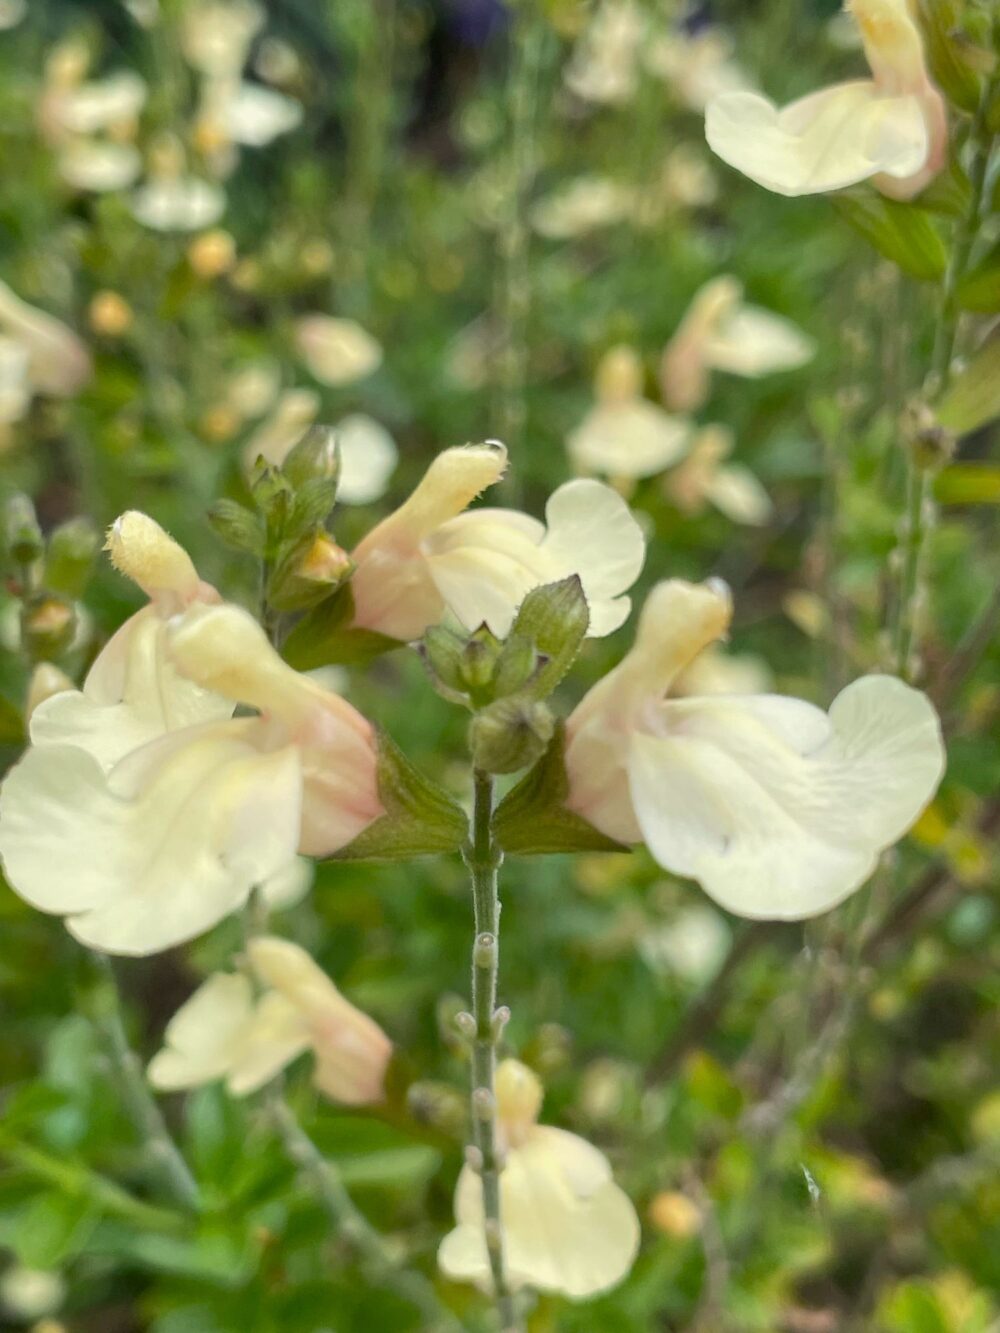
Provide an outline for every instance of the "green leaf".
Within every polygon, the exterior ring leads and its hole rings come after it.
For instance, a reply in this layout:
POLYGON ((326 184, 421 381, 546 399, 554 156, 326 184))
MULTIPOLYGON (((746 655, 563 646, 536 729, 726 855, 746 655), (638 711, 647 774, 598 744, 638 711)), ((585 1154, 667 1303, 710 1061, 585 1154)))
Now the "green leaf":
POLYGON ((450 853, 459 849, 468 834, 468 818, 451 796, 412 765, 387 734, 379 731, 377 775, 379 796, 386 813, 331 859, 388 861, 403 860, 416 856, 450 853))
POLYGON ((346 584, 334 595, 305 615, 288 636, 283 647, 284 659, 299 670, 308 670, 327 665, 364 665, 385 653, 403 646, 400 641, 353 625, 354 603, 350 584, 346 584))
POLYGON ((956 287, 956 300, 965 309, 990 314, 1000 312, 1000 242, 998 240, 988 252, 962 279, 956 287))
POLYGON ((564 805, 569 789, 564 760, 565 726, 560 722, 544 755, 530 771, 505 797, 494 814, 493 825, 495 837, 505 852, 520 855, 536 855, 585 851, 628 851, 627 847, 605 836, 576 814, 566 809, 564 805))
POLYGON ((940 503, 956 505, 985 504, 1000 505, 1000 465, 981 462, 964 462, 949 466, 940 473, 935 482, 935 495, 940 503))
POLYGON ((917 0, 918 13, 925 40, 926 57, 934 80, 953 104, 970 113, 977 110, 980 94, 980 78, 965 58, 968 41, 961 33, 962 8, 955 0, 917 0))
POLYGON ((935 409, 938 421, 946 429, 959 436, 969 434, 1000 416, 1000 334, 988 339, 965 368, 952 383, 935 409))
POLYGON ((20 1262, 29 1268, 48 1269, 57 1267, 84 1247, 100 1217, 100 1208, 88 1197, 76 1194, 48 1192, 35 1197, 22 1215, 13 1237, 12 1243, 20 1262))
POLYGON ((971 200, 971 183, 957 156, 952 155, 944 168, 919 195, 919 207, 927 211, 952 217, 964 217, 968 212, 971 200))
POLYGON ((877 250, 911 276, 921 280, 936 282, 943 278, 947 265, 947 252, 943 241, 928 214, 912 203, 903 203, 887 199, 869 189, 851 189, 833 196, 831 201, 839 214, 877 250))
POLYGON ((234 1236, 208 1227, 187 1237, 161 1235, 107 1222, 93 1235, 88 1246, 89 1253, 126 1260, 145 1268, 192 1278, 224 1288, 236 1288, 248 1280, 256 1267, 256 1254, 248 1238, 241 1235, 234 1236))

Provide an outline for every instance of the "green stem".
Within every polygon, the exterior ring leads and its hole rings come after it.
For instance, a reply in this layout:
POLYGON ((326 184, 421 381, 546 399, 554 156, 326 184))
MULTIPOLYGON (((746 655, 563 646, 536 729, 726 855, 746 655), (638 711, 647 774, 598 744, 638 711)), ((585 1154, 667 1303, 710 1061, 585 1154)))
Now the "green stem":
POLYGON ((498 874, 503 856, 492 835, 493 777, 477 770, 473 774, 474 796, 472 839, 463 853, 471 878, 474 914, 474 939, 472 953, 472 1014, 475 1028, 472 1044, 471 1112, 473 1156, 482 1184, 485 1241, 503 1333, 516 1333, 522 1326, 506 1277, 500 1194, 500 1162, 497 1141, 495 1081, 496 1049, 504 1015, 496 1007, 499 959, 499 918, 498 874))
POLYGON ((429 1333, 461 1333, 462 1325, 440 1302, 432 1284, 420 1274, 402 1269, 383 1239, 354 1204, 337 1171, 302 1127, 283 1095, 278 1080, 267 1096, 267 1111, 289 1158, 311 1181, 317 1195, 339 1234, 352 1245, 374 1278, 383 1280, 420 1312, 423 1321, 421 1327, 429 1333))
MULTIPOLYGON (((995 82, 985 79, 980 102, 970 130, 970 197, 968 210, 958 225, 944 281, 931 361, 926 382, 928 395, 940 398, 950 383, 961 313, 957 297, 958 288, 970 260, 986 202, 993 137, 988 131, 987 119, 995 82)), ((936 519, 933 492, 934 482, 940 462, 922 456, 918 445, 909 450, 906 506, 900 543, 902 566, 894 645, 894 666, 899 675, 909 678, 915 673, 914 651, 925 592, 925 574, 930 536, 936 519)))
POLYGON ((150 1158, 164 1182, 179 1203, 194 1211, 200 1210, 201 1202, 198 1186, 168 1129, 161 1111, 148 1085, 142 1063, 130 1045, 125 1030, 121 996, 112 964, 106 956, 96 952, 92 954, 101 979, 97 1000, 97 1024, 104 1037, 119 1077, 129 1114, 148 1151, 150 1158))

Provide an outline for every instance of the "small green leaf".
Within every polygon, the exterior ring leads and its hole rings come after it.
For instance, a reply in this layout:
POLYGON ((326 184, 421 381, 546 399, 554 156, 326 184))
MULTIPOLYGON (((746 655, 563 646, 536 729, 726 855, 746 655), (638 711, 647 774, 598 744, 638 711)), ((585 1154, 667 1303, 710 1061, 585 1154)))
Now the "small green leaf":
POLYGON ((207 516, 210 525, 220 539, 233 549, 259 557, 263 555, 265 536, 263 523, 258 515, 231 499, 219 499, 209 510, 207 516))
POLYGON ((354 613, 353 595, 349 583, 305 615, 288 636, 283 647, 283 655, 290 664, 300 670, 308 670, 327 665, 363 665, 385 653, 403 646, 400 641, 353 625, 354 613))
POLYGON ((505 852, 520 855, 535 855, 587 851, 628 851, 626 847, 605 836, 579 816, 564 807, 569 788, 564 759, 565 728, 563 723, 558 723, 553 737, 545 753, 530 771, 506 796, 496 810, 493 823, 495 837, 505 852))
POLYGON ((964 462, 949 466, 940 473, 935 482, 935 495, 939 502, 946 505, 1000 504, 1000 465, 981 462, 964 462))
POLYGON ((957 436, 967 435, 1000 416, 1000 335, 988 339, 968 364, 954 380, 935 409, 939 423, 957 436))
POLYGON ((37 1196, 22 1215, 14 1235, 13 1244, 20 1262, 29 1268, 44 1269, 55 1268, 83 1248, 100 1218, 100 1210, 93 1200, 83 1195, 49 1192, 37 1196))
POLYGON ((832 196, 832 203, 839 214, 877 250, 911 276, 924 281, 939 281, 947 270, 947 253, 944 243, 928 214, 912 203, 903 203, 887 199, 872 190, 851 189, 832 196))
POLYGON ((1000 312, 1000 240, 987 253, 962 279, 957 286, 956 299, 961 307, 968 310, 989 314, 1000 312))
POLYGON ((386 814, 377 820, 331 859, 389 861, 402 860, 417 856, 451 853, 459 849, 468 834, 468 818, 450 795, 417 770, 384 732, 378 734, 378 793, 386 814))
POLYGON ((956 0, 917 0, 918 13, 924 36, 927 59, 934 80, 954 105, 968 112, 976 112, 980 96, 980 79, 966 58, 968 39, 959 31, 963 12, 956 0))
POLYGON ((497 774, 513 773, 535 762, 544 752, 553 734, 554 724, 551 712, 545 704, 522 693, 497 700, 477 713, 470 728, 470 743, 474 767, 486 773, 497 774))

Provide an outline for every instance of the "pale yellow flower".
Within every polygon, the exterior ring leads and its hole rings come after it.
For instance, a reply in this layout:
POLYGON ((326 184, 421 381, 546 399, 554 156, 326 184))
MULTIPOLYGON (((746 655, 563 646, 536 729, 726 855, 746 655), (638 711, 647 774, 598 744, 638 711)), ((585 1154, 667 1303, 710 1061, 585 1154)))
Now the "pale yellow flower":
POLYGON ((800 919, 818 915, 845 899, 871 875, 881 852, 904 834, 932 798, 944 770, 945 757, 938 718, 927 697, 891 676, 870 675, 853 682, 834 701, 828 714, 808 703, 775 695, 671 697, 675 680, 703 650, 726 634, 732 612, 727 588, 715 582, 698 585, 672 580, 659 584, 646 600, 634 648, 584 699, 568 720, 566 759, 570 790, 567 806, 609 836, 625 843, 644 841, 665 870, 698 880, 711 897, 738 916, 765 919, 800 919))
POLYGON ((346 702, 284 664, 252 617, 236 607, 220 604, 216 592, 200 580, 186 552, 145 515, 130 512, 113 527, 108 544, 115 564, 147 592, 151 603, 127 621, 98 656, 81 690, 62 691, 36 706, 30 719, 31 746, 0 790, 0 848, 11 887, 35 907, 66 917, 69 930, 84 943, 111 953, 150 954, 191 938, 241 906, 255 886, 288 869, 297 852, 325 856, 345 845, 384 812, 378 794, 375 741, 371 726, 346 702), (257 716, 232 717, 237 702, 260 710, 257 716))
POLYGON ((88 348, 69 327, 48 313, 23 301, 4 283, 0 283, 0 406, 6 398, 6 407, 0 407, 0 420, 18 420, 18 407, 25 408, 28 400, 21 397, 22 390, 29 397, 34 393, 57 397, 70 397, 78 393, 91 377, 92 365, 88 348))
POLYGON ((767 493, 753 474, 743 465, 727 462, 734 445, 732 433, 724 426, 710 425, 697 432, 684 459, 665 479, 664 488, 677 507, 687 514, 698 515, 710 503, 733 521, 753 526, 767 524, 773 512, 773 506, 767 493))
POLYGON ((621 594, 636 580, 644 559, 643 534, 624 501, 608 487, 591 480, 577 480, 560 487, 548 500, 545 524, 515 510, 485 508, 462 512, 481 491, 498 481, 506 468, 506 449, 493 443, 449 449, 438 455, 410 498, 362 540, 353 555, 357 567, 352 580, 357 625, 406 641, 416 639, 450 610, 470 631, 485 622, 496 635, 506 636, 519 603, 532 588, 577 574, 581 579, 590 612, 590 635, 599 636, 613 632, 628 615, 630 600, 621 594))
MULTIPOLYGON (((582 1301, 616 1285, 628 1274, 639 1248, 640 1228, 633 1204, 613 1180, 609 1163, 602 1153, 577 1135, 537 1123, 543 1096, 542 1086, 533 1071, 514 1060, 503 1060, 496 1072, 497 1119, 504 1161, 500 1177, 500 1205, 507 1277, 514 1288, 526 1285, 582 1301)), ((468 1164, 461 1172, 455 1194, 456 1228, 445 1237, 438 1252, 439 1266, 448 1277, 490 1288, 491 1278, 483 1226, 482 1184, 479 1174, 468 1164)))
POLYGON ((315 1056, 314 1083, 328 1097, 345 1105, 362 1105, 382 1100, 385 1070, 393 1047, 378 1024, 349 1002, 303 948, 271 935, 251 940, 246 952, 255 977, 264 989, 256 998, 250 980, 242 974, 213 974, 176 1013, 166 1028, 164 1048, 150 1062, 148 1074, 153 1086, 169 1091, 189 1088, 224 1079, 231 1094, 242 1097, 259 1089, 308 1049, 315 1056))
POLYGON ((373 373, 381 363, 383 355, 381 345, 355 321, 316 314, 302 317, 296 322, 295 335, 297 348, 311 374, 322 383, 338 387, 353 383, 373 373))
POLYGON ((742 284, 728 274, 710 280, 695 294, 677 330, 664 350, 660 367, 660 379, 664 402, 675 411, 696 411, 708 398, 712 370, 716 370, 748 378, 756 378, 805 365, 815 355, 815 344, 790 321, 771 312, 744 302, 742 284))
POLYGON ((886 195, 904 200, 919 193, 943 167, 947 148, 947 121, 944 102, 928 74, 921 35, 910 0, 851 0, 849 10, 859 25, 872 79, 835 84, 779 109, 764 97, 748 92, 728 92, 714 98, 707 107, 706 134, 709 145, 724 161, 769 190, 789 196, 828 192, 869 179, 886 195))
POLYGON ((596 472, 613 478, 634 479, 655 475, 682 457, 690 431, 690 424, 685 420, 671 415, 642 396, 642 365, 635 350, 625 345, 611 348, 600 361, 595 377, 595 404, 567 439, 567 449, 577 471, 596 472))

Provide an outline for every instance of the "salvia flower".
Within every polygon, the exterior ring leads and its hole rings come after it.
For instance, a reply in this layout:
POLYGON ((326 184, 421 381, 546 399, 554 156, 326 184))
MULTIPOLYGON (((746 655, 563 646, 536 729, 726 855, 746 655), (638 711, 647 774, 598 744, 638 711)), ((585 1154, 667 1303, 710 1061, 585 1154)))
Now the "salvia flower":
POLYGON ((907 199, 919 193, 944 166, 947 144, 947 119, 943 100, 928 74, 922 38, 910 0, 849 0, 848 9, 858 23, 872 78, 840 83, 806 96, 781 109, 758 94, 738 91, 721 94, 707 105, 706 137, 717 156, 768 190, 789 196, 828 192, 870 179, 880 191, 894 198, 907 199))
POLYGON ((683 456, 691 427, 686 420, 671 415, 642 396, 643 369, 639 356, 630 346, 622 345, 610 348, 601 359, 595 375, 595 404, 567 438, 567 449, 577 471, 598 473, 617 479, 637 479, 657 474, 683 456))
MULTIPOLYGON (((582 1300, 612 1288, 628 1274, 639 1246, 640 1226, 632 1203, 614 1181, 605 1155, 581 1138, 567 1131, 537 1124, 543 1096, 542 1086, 532 1070, 514 1060, 504 1060, 497 1069, 495 1083, 499 1135, 505 1160, 500 1177, 500 1203, 507 1277, 514 1288, 524 1285, 582 1300)), ((455 1196, 456 1228, 444 1238, 438 1253, 439 1266, 449 1278, 470 1281, 488 1289, 492 1280, 484 1235, 481 1177, 467 1164, 460 1174, 455 1196)))
POLYGON ((644 607, 635 645, 626 658, 588 693, 567 722, 566 764, 570 787, 568 806, 610 837, 625 843, 645 842, 661 867, 694 879, 722 906, 740 916, 763 919, 801 919, 820 914, 845 899, 872 874, 881 851, 900 839, 930 801, 944 772, 945 757, 938 718, 927 697, 893 677, 872 674, 853 682, 834 701, 828 713, 801 700, 765 694, 670 697, 672 684, 703 650, 726 634, 732 613, 728 589, 717 581, 696 585, 674 579, 657 585, 644 607))
POLYGON ((382 1100, 385 1070, 393 1047, 378 1024, 350 1003, 302 947, 270 935, 252 940, 247 947, 248 961, 260 989, 259 995, 247 975, 219 973, 211 975, 172 1018, 166 1029, 164 1047, 150 1062, 148 1073, 151 1084, 164 1091, 187 1089, 224 1079, 229 1093, 241 1097, 261 1088, 304 1052, 311 1051, 315 1060, 313 1081, 323 1094, 344 1105, 364 1105, 382 1100))
POLYGON ((337 387, 353 383, 373 373, 381 363, 383 354, 380 344, 356 321, 317 314, 302 316, 295 324, 295 337, 297 348, 311 374, 321 383, 337 387))
POLYGON ((708 398, 711 373, 714 369, 750 379, 801 366, 812 359, 816 345, 791 322, 764 309, 744 303, 742 285, 732 276, 724 275, 711 280, 696 293, 677 330, 664 351, 659 371, 664 402, 675 411, 696 411, 708 398))
POLYGON ((0 333, 3 337, 3 359, 7 364, 2 378, 11 385, 21 383, 25 395, 36 393, 56 397, 70 397, 78 393, 91 377, 92 364, 88 348, 67 325, 46 312, 23 301, 4 283, 0 281, 0 333))
POLYGON ((630 599, 622 595, 640 573, 644 556, 643 534, 624 501, 611 488, 585 478, 561 486, 548 500, 545 524, 520 512, 489 507, 463 512, 481 491, 498 481, 506 468, 506 449, 493 443, 452 448, 439 454, 407 501, 366 536, 352 555, 357 567, 352 582, 358 625, 406 642, 417 638, 449 610, 471 631, 485 622, 497 636, 506 636, 519 603, 532 588, 578 574, 590 611, 590 635, 603 636, 615 630, 629 614, 630 599))
POLYGON ((254 886, 287 869, 295 854, 328 855, 344 846, 383 813, 377 787, 375 740, 369 723, 342 699, 284 664, 254 620, 202 583, 184 551, 144 514, 127 514, 113 527, 109 542, 114 563, 147 591, 151 603, 125 623, 97 658, 81 691, 63 691, 36 706, 30 720, 31 745, 0 790, 0 850, 11 887, 35 907, 66 917, 69 930, 82 942, 110 953, 148 955, 194 937, 243 904, 254 886), (232 717, 237 702, 259 710, 256 716, 232 717))
POLYGON ((697 432, 684 459, 665 479, 664 488, 677 507, 687 514, 699 515, 709 503, 735 522, 758 526, 767 523, 773 511, 770 497, 750 470, 743 465, 727 461, 734 447, 733 433, 722 425, 710 425, 697 432))

